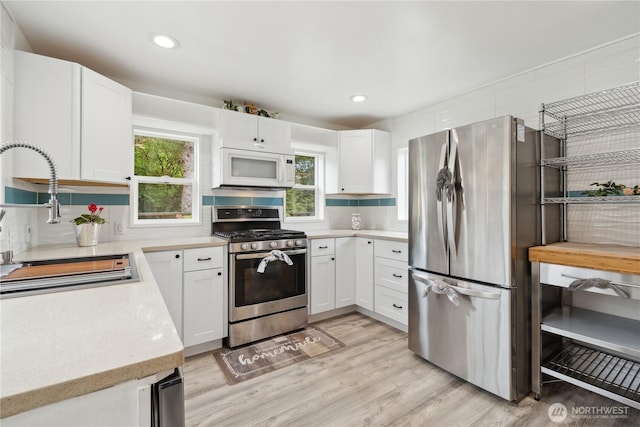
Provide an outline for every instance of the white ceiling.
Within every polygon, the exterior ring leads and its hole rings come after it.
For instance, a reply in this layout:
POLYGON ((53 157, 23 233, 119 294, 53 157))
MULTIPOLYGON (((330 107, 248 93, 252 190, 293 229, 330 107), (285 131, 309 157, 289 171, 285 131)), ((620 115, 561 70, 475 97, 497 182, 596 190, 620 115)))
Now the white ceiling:
POLYGON ((292 1, 284 2, 262 1, 106 1, 4 1, 34 52, 77 62, 141 91, 188 100, 227 99, 250 102, 264 109, 335 125, 355 128, 414 111, 435 102, 588 49, 627 36, 640 33, 640 1, 472 1, 403 1, 292 1), (164 50, 149 43, 150 33, 165 32, 180 40, 179 50, 164 50), (353 104, 347 98, 356 93, 367 94, 368 102, 353 104))

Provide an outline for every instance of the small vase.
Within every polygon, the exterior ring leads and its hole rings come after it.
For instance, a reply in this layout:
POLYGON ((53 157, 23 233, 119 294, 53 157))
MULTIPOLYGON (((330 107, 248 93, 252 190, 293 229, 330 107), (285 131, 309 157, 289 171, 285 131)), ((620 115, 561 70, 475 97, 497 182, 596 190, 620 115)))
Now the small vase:
POLYGON ((76 225, 76 238, 78 246, 84 247, 93 246, 97 245, 99 232, 100 232, 101 224, 93 223, 86 223, 84 224, 76 225))
POLYGON ((361 215, 356 213, 353 213, 352 216, 351 221, 352 219, 352 229, 355 230, 359 230, 362 228, 361 215))

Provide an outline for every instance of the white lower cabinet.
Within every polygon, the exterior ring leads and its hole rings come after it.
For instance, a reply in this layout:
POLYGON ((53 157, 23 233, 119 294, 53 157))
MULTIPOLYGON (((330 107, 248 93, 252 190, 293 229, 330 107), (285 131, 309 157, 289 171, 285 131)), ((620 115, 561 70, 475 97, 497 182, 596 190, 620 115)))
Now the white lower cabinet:
POLYGON ((343 307, 355 304, 356 300, 356 290, 355 281, 356 273, 355 250, 355 238, 349 237, 344 238, 335 238, 335 256, 336 260, 335 267, 335 308, 343 307))
POLYGON ((408 325, 408 270, 407 255, 408 247, 407 243, 401 242, 381 240, 375 240, 375 257, 374 266, 375 288, 374 311, 379 314, 394 320, 404 325, 408 325))
POLYGON ((185 347, 189 347, 223 338, 227 335, 227 275, 225 267, 226 251, 223 247, 201 248, 159 252, 150 252, 145 255, 177 329, 185 347))
POLYGON ((183 250, 175 250, 173 251, 151 252, 145 253, 145 257, 151 269, 156 282, 165 302, 180 338, 184 340, 182 319, 183 319, 183 250))
POLYGON ((355 275, 356 297, 356 305, 372 311, 374 310, 374 239, 358 237, 355 240, 356 249, 355 247, 355 261, 356 271, 355 275))
POLYGON ((337 308, 344 307, 355 303, 355 240, 351 237, 340 238, 316 239, 311 240, 310 273, 310 314, 316 314, 337 308))
POLYGON ((80 396, 43 406, 2 419, 0 424, 4 427, 48 427, 52 426, 81 427, 93 425, 114 426, 151 426, 151 384, 157 380, 155 376, 126 382, 110 387, 80 396))

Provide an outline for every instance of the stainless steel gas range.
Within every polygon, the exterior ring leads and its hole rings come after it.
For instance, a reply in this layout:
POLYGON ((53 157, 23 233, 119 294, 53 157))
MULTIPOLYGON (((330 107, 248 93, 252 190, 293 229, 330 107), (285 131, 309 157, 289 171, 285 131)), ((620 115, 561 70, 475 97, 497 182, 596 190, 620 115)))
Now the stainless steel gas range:
POLYGON ((306 265, 307 243, 306 234, 301 231, 281 229, 281 209, 274 207, 216 206, 212 208, 212 235, 228 240, 229 296, 229 331, 227 342, 228 347, 235 347, 248 343, 305 327, 308 322, 306 265))

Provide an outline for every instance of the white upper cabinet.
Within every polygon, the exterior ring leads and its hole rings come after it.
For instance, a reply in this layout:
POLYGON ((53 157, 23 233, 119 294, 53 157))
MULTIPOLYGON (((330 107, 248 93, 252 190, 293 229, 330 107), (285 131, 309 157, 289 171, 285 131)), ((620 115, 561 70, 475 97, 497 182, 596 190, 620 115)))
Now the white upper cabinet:
POLYGON ((388 132, 376 130, 351 130, 339 132, 339 173, 337 193, 354 194, 389 194, 391 190, 391 138, 388 132))
POLYGON ((220 122, 219 137, 220 147, 241 149, 245 150, 262 151, 283 154, 289 154, 293 153, 291 146, 291 132, 290 123, 287 122, 259 116, 227 110, 220 110, 220 122))
MULTIPOLYGON (((130 89, 75 63, 19 51, 15 51, 15 85, 14 128, 15 140, 31 143, 49 152, 57 167, 60 179, 120 183, 126 183, 126 177, 131 175, 133 158, 132 121, 132 93, 130 89)), ((14 177, 49 179, 48 164, 31 150, 14 150, 14 177)))

